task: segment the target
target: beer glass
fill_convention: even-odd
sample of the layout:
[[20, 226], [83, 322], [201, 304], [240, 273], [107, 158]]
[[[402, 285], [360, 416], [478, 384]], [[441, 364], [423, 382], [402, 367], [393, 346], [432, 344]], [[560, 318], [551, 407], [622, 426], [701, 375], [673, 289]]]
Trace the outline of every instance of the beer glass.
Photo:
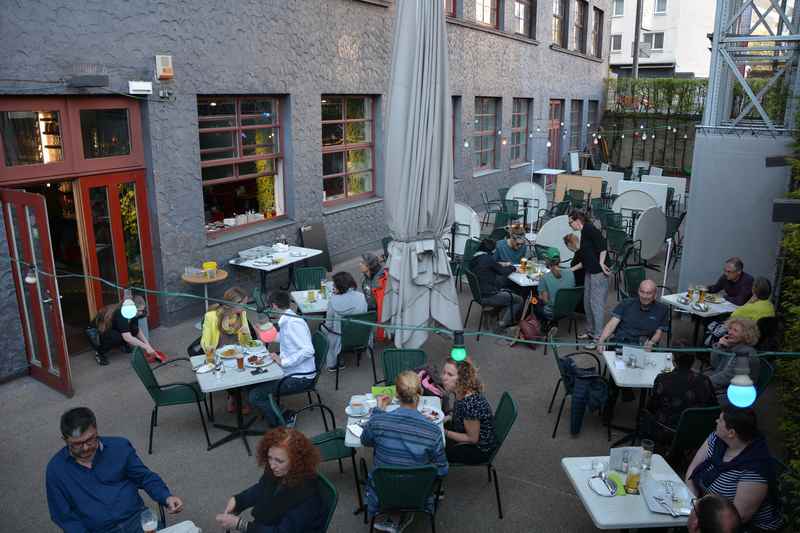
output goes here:
[[158, 525], [158, 520], [154, 512], [147, 507], [140, 515], [141, 519], [141, 524], [143, 533], [156, 533]]
[[625, 490], [627, 494], [639, 494], [639, 487], [641, 475], [641, 469], [640, 465], [636, 464], [630, 464], [625, 484]]
[[244, 354], [240, 353], [238, 353], [236, 358], [237, 370], [239, 371], [243, 371], [244, 369]]
[[687, 297], [690, 301], [693, 299], [694, 291], [694, 287], [693, 285], [689, 285], [687, 289]]
[[698, 301], [700, 304], [704, 303], [705, 299], [706, 291], [707, 290], [705, 286], [701, 286], [697, 288], [698, 292]]

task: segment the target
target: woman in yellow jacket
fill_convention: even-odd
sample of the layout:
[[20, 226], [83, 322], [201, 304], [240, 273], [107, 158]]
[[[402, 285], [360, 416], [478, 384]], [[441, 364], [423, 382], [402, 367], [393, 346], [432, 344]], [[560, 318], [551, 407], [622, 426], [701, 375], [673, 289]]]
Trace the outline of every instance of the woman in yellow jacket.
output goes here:
[[752, 297], [743, 305], [737, 309], [731, 314], [731, 318], [739, 318], [757, 321], [762, 318], [775, 316], [775, 308], [770, 300], [771, 292], [771, 285], [768, 279], [761, 277], [757, 277], [754, 281], [752, 291]]

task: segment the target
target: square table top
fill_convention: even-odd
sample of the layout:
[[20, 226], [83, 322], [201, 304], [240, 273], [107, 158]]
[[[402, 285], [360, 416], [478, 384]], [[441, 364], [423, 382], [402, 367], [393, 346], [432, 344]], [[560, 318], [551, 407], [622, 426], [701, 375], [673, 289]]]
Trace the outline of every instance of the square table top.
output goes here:
[[157, 530], [161, 533], [196, 533], [202, 531], [191, 521], [187, 520], [170, 526], [163, 529]]
[[[238, 257], [228, 260], [230, 264], [269, 272], [281, 269], [293, 263], [300, 262], [323, 253], [322, 250], [300, 247], [291, 245], [287, 251], [283, 252], [279, 252], [269, 251], [262, 256], [252, 259], [245, 259]], [[268, 264], [260, 262], [269, 256], [273, 261], [277, 259], [281, 262]], [[265, 247], [255, 247], [261, 249]]]
[[[419, 404], [419, 408], [427, 407], [441, 411], [442, 409], [441, 399], [434, 396], [421, 396]], [[358, 448], [362, 447], [361, 440], [348, 430], [345, 430], [345, 446], [352, 448]], [[356, 424], [363, 418], [358, 418], [348, 417], [347, 425]], [[444, 436], [444, 422], [443, 420], [438, 424]]]
[[682, 296], [687, 296], [686, 292], [663, 295], [660, 299], [661, 302], [676, 308], [683, 312], [698, 316], [702, 318], [708, 318], [731, 313], [739, 307], [725, 300], [720, 303], [710, 303], [706, 302], [710, 310], [703, 312], [691, 308], [691, 304], [682, 304], [678, 302], [678, 298]]
[[329, 298], [322, 298], [318, 290], [315, 290], [316, 295], [316, 299], [313, 303], [308, 300], [309, 289], [304, 291], [292, 291], [290, 294], [292, 299], [296, 304], [301, 313], [305, 315], [312, 314], [325, 314], [328, 308]]
[[531, 287], [538, 286], [541, 278], [533, 279], [526, 274], [516, 271], [508, 275], [508, 279], [517, 285], [523, 287]]
[[604, 351], [603, 355], [606, 365], [614, 380], [617, 386], [623, 388], [652, 388], [656, 377], [660, 374], [664, 367], [667, 355], [672, 356], [670, 352], [646, 352], [646, 361], [655, 365], [645, 365], [645, 368], [617, 368], [616, 363], [615, 351]]
[[[204, 393], [214, 392], [248, 386], [270, 381], [281, 379], [284, 375], [283, 371], [279, 365], [273, 363], [266, 366], [267, 371], [256, 375], [252, 375], [253, 368], [245, 367], [244, 371], [240, 371], [236, 368], [225, 367], [225, 374], [210, 372], [196, 375], [197, 382]], [[205, 355], [198, 355], [190, 358], [193, 369], [205, 363]]]
[[[649, 510], [642, 494], [632, 495], [605, 497], [595, 493], [588, 485], [588, 481], [593, 475], [591, 467], [592, 460], [599, 459], [608, 462], [609, 457], [566, 457], [561, 459], [561, 465], [596, 527], [600, 529], [628, 529], [661, 527], [666, 528], [687, 525], [688, 516], [673, 517], [668, 514], [655, 513]], [[657, 479], [669, 480], [684, 486], [683, 481], [666, 462], [662, 456], [653, 453], [650, 471], [646, 473]]]

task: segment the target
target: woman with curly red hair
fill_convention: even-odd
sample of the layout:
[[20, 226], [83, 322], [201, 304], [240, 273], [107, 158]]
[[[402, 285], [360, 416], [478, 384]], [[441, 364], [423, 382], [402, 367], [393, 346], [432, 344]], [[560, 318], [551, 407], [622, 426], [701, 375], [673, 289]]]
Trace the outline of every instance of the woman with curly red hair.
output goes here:
[[[324, 531], [327, 514], [327, 510], [318, 489], [317, 478], [317, 468], [320, 462], [319, 452], [307, 437], [297, 430], [281, 427], [267, 432], [258, 445], [257, 454], [258, 464], [266, 469], [258, 483], [230, 498], [223, 514], [216, 515], [217, 522], [222, 528], [250, 533], [300, 533]], [[238, 515], [252, 506], [252, 521]]]
[[478, 377], [476, 368], [470, 360], [456, 361], [449, 358], [444, 365], [441, 376], [445, 390], [456, 397], [451, 414], [446, 419], [445, 428], [447, 459], [451, 462], [469, 464], [477, 464], [487, 461], [496, 446], [494, 416], [490, 404], [482, 393], [483, 387]]

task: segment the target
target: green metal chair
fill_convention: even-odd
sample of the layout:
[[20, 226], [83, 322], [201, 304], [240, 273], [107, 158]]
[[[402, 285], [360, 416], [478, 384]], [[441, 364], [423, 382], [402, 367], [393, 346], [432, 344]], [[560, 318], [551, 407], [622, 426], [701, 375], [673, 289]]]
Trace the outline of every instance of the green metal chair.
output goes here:
[[[595, 353], [587, 351], [580, 351], [567, 354], [562, 357], [559, 356], [556, 341], [557, 327], [552, 327], [548, 332], [548, 345], [550, 345], [559, 374], [559, 378], [556, 384], [548, 409], [548, 414], [552, 412], [552, 408], [559, 389], [562, 384], [564, 385], [564, 395], [561, 402], [557, 417], [551, 437], [555, 438], [562, 414], [565, 403], [567, 397], [572, 395], [574, 391], [574, 383], [576, 379], [598, 380], [605, 381], [601, 375], [601, 365], [598, 357]], [[582, 374], [568, 375], [562, 362], [563, 359], [579, 356], [588, 356], [595, 361], [595, 372], [591, 374]], [[607, 430], [610, 441], [610, 425]]]
[[[432, 513], [427, 510], [427, 501], [435, 493], [439, 493], [438, 488], [442, 482], [438, 479], [437, 469], [433, 464], [424, 466], [406, 467], [395, 466], [391, 467], [380, 466], [373, 469], [371, 476], [371, 482], [379, 503], [379, 513], [416, 512], [429, 513], [432, 533], [436, 533], [435, 516], [438, 500], [434, 497], [434, 507]], [[374, 526], [376, 515], [370, 520], [370, 533], [374, 530]], [[363, 457], [361, 465], [365, 465]]]
[[504, 188], [499, 188], [497, 189], [498, 193], [498, 200], [502, 203], [506, 198], [508, 192], [510, 188], [506, 187]]
[[620, 291], [621, 298], [630, 298], [636, 296], [638, 293], [638, 288], [642, 281], [646, 280], [646, 269], [642, 266], [633, 266], [629, 267], [624, 267], [622, 271], [623, 287]]
[[412, 370], [426, 364], [427, 360], [427, 355], [424, 350], [418, 349], [385, 349], [381, 354], [383, 369], [384, 379], [375, 383], [385, 383], [387, 386], [394, 385], [397, 375], [407, 370]]
[[325, 280], [327, 272], [324, 267], [302, 267], [294, 269], [293, 284], [296, 290], [315, 290], [320, 288], [321, 281]]
[[493, 231], [501, 228], [505, 231], [506, 227], [511, 223], [512, 219], [510, 215], [504, 211], [502, 212], [495, 213], [494, 220]]
[[480, 240], [471, 238], [465, 242], [464, 251], [459, 261], [455, 262], [455, 267], [453, 271], [453, 274], [460, 285], [460, 287], [463, 286], [462, 281], [462, 277], [465, 271], [469, 269], [470, 262], [471, 262], [480, 245]]
[[[544, 330], [548, 330], [553, 326], [557, 326], [562, 319], [569, 319], [570, 329], [575, 329], [575, 339], [577, 342], [577, 319], [576, 310], [583, 297], [584, 287], [574, 287], [572, 288], [562, 288], [557, 292], [553, 306], [553, 316], [542, 325]], [[547, 355], [548, 344], [545, 344], [544, 350], [544, 354]]]
[[270, 396], [270, 405], [279, 427], [294, 427], [297, 423], [300, 413], [319, 408], [325, 421], [327, 414], [331, 419], [332, 429], [328, 430], [325, 422], [326, 432], [310, 437], [311, 442], [319, 450], [322, 462], [338, 461], [339, 471], [343, 474], [343, 459], [350, 459], [352, 463], [357, 497], [360, 507], [364, 506], [361, 491], [361, 484], [356, 466], [355, 453], [356, 449], [345, 446], [345, 428], [337, 428], [334, 413], [330, 408], [321, 403], [308, 405], [293, 414], [291, 418], [287, 418], [286, 413], [276, 402], [274, 396]]
[[267, 298], [265, 294], [262, 294], [260, 287], [255, 287], [253, 291], [253, 300], [256, 304], [257, 308], [259, 312], [263, 312], [267, 307]]
[[[303, 394], [307, 394], [308, 401], [307, 405], [312, 405], [314, 402], [311, 395], [312, 392], [316, 395], [317, 403], [321, 404], [323, 403], [317, 388], [318, 381], [321, 374], [325, 369], [325, 365], [328, 348], [328, 342], [327, 337], [322, 331], [317, 331], [312, 336], [312, 343], [314, 347], [315, 369], [313, 378], [309, 379], [307, 388], [303, 390], [289, 393], [282, 393], [281, 390], [287, 379], [291, 377], [298, 377], [310, 374], [312, 372], [285, 374], [279, 382], [274, 394], [276, 403], [279, 407], [281, 404], [281, 398], [292, 395]], [[326, 432], [328, 429], [326, 419], [323, 412], [323, 422]]]
[[338, 390], [339, 376], [339, 362], [344, 352], [352, 352], [356, 354], [357, 366], [360, 366], [361, 353], [369, 350], [372, 367], [373, 375], [373, 382], [377, 382], [377, 377], [374, 352], [373, 348], [370, 343], [375, 327], [371, 325], [362, 324], [351, 321], [356, 320], [373, 323], [377, 323], [377, 311], [350, 315], [343, 317], [341, 327], [341, 350], [337, 357], [337, 364], [335, 390]]
[[206, 413], [210, 418], [208, 406], [205, 402], [205, 397], [197, 382], [190, 383], [178, 382], [163, 384], [159, 384], [154, 373], [156, 369], [173, 364], [179, 361], [189, 361], [189, 358], [176, 358], [153, 367], [146, 361], [141, 349], [136, 346], [131, 355], [131, 365], [154, 402], [154, 406], [151, 413], [150, 424], [148, 454], [152, 454], [153, 435], [154, 429], [158, 422], [158, 407], [190, 404], [195, 403], [197, 406], [209, 450], [211, 445], [206, 424], [201, 405], [201, 399], [206, 408]]
[[534, 244], [534, 251], [536, 258], [540, 261], [545, 261], [547, 257], [546, 258], [547, 251], [552, 247], [538, 244]]
[[770, 364], [765, 358], [760, 358], [760, 367], [758, 379], [755, 385], [757, 393], [757, 397], [760, 397], [766, 389], [774, 376], [775, 370], [772, 364]]
[[499, 518], [503, 520], [502, 505], [498, 480], [497, 472], [493, 464], [494, 460], [508, 435], [516, 420], [518, 415], [518, 407], [516, 403], [508, 392], [504, 392], [494, 413], [495, 435], [496, 446], [487, 461], [481, 463], [468, 465], [459, 463], [450, 463], [450, 467], [475, 466], [479, 467], [486, 466], [490, 483], [493, 483], [495, 487]]
[[590, 207], [592, 214], [593, 218], [599, 218], [596, 212], [600, 209], [603, 209], [603, 201], [602, 197], [600, 198], [592, 198], [590, 201]]
[[588, 194], [582, 190], [570, 189], [565, 192], [564, 199], [569, 200], [572, 206], [576, 209], [581, 209], [585, 208], [588, 201]]
[[[468, 307], [468, 311], [464, 322], [465, 326], [467, 325], [473, 303], [476, 303], [481, 306], [481, 312], [479, 320], [478, 331], [482, 331], [484, 316], [484, 312], [495, 314], [499, 312], [501, 308], [496, 306], [484, 305], [482, 302], [482, 298], [480, 290], [480, 286], [476, 275], [470, 270], [465, 271], [472, 296], [472, 299]], [[476, 337], [476, 341], [480, 341], [480, 333]]]
[[482, 227], [488, 224], [490, 216], [493, 216], [495, 213], [503, 211], [503, 206], [501, 200], [489, 200], [488, 195], [485, 191], [480, 193], [483, 205], [484, 213], [481, 222], [481, 227]]
[[498, 227], [493, 229], [491, 233], [486, 237], [496, 242], [504, 239], [508, 237], [508, 231], [503, 227]]
[[689, 457], [694, 456], [695, 452], [703, 443], [716, 426], [716, 421], [722, 409], [718, 406], [698, 408], [690, 408], [683, 411], [679, 419], [675, 435], [671, 444], [667, 457], [670, 464], [676, 464], [679, 460], [682, 464]]
[[503, 200], [503, 210], [506, 215], [510, 221], [514, 221], [523, 217], [524, 213], [520, 208], [520, 204], [517, 200], [511, 199], [509, 200]]
[[317, 473], [320, 495], [327, 510], [327, 515], [325, 525], [323, 531], [327, 531], [329, 528], [338, 503], [338, 493], [334, 485], [321, 473]]

